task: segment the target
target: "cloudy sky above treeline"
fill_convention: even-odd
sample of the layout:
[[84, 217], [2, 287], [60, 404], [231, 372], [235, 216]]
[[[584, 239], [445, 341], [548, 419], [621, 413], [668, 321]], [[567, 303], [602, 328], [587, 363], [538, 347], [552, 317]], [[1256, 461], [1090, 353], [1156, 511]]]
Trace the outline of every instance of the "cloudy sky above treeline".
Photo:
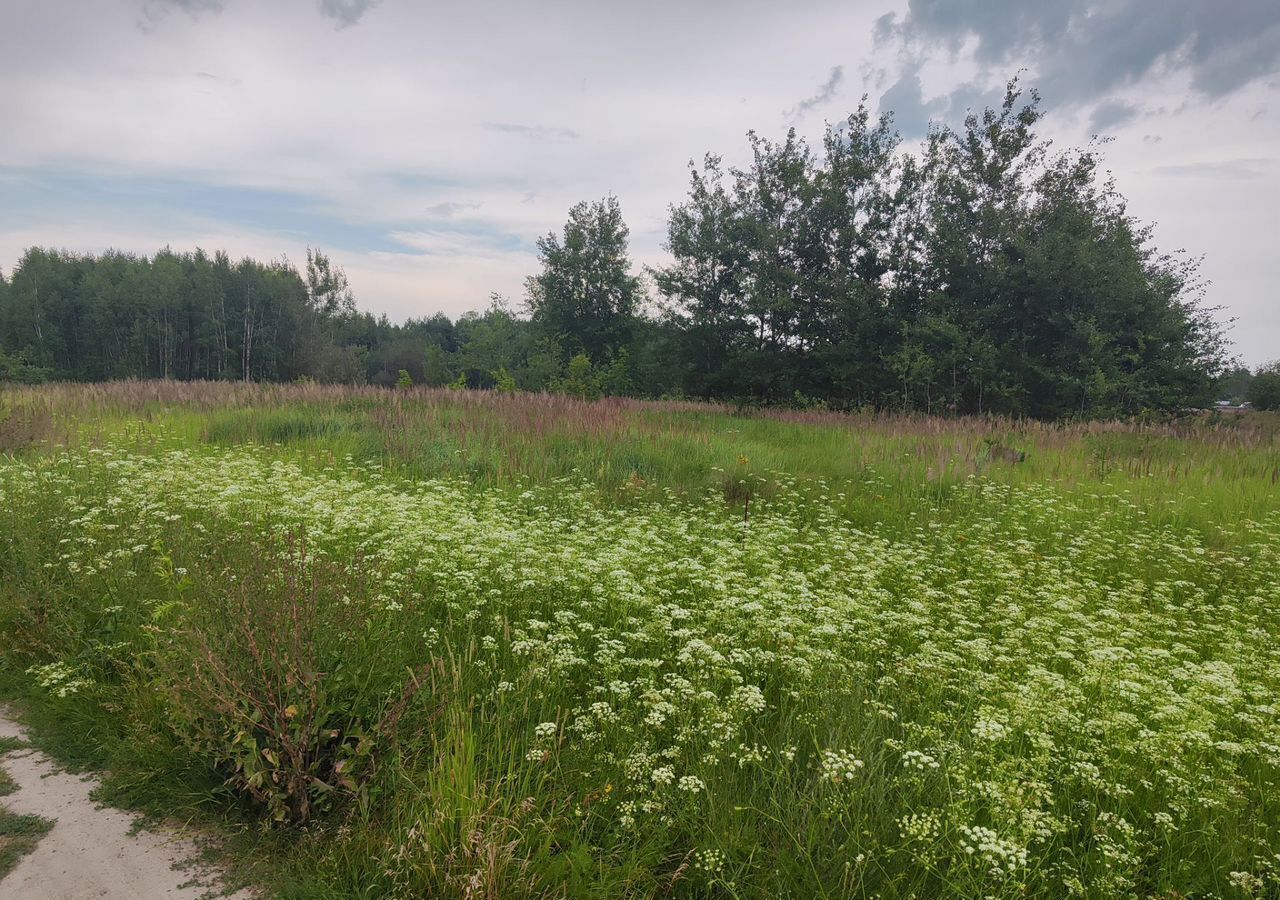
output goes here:
[[434, 3], [405, 0], [0, 0], [0, 265], [7, 273], [31, 244], [79, 251], [224, 248], [235, 256], [304, 260], [307, 246], [322, 248], [347, 269], [361, 307], [397, 318], [484, 308], [493, 291], [521, 304], [524, 277], [536, 269], [535, 238], [561, 226], [571, 203], [615, 193], [622, 203], [638, 264], [661, 264], [667, 207], [686, 194], [689, 161], [715, 151], [730, 164], [746, 160], [746, 130], [780, 138], [791, 125], [816, 144], [825, 124], [846, 118], [865, 93], [873, 110], [892, 110], [907, 146], [917, 145], [931, 119], [950, 122], [999, 98], [1011, 74], [1040, 91], [1048, 114], [1041, 131], [1059, 147], [1084, 145], [1094, 134], [1106, 136], [1106, 162], [1136, 216], [1154, 224], [1156, 246], [1203, 256], [1208, 302], [1238, 321], [1230, 334], [1243, 361], [1254, 365], [1280, 356], [1280, 4], [1272, 0], [928, 0], [870, 2], [682, 0]]

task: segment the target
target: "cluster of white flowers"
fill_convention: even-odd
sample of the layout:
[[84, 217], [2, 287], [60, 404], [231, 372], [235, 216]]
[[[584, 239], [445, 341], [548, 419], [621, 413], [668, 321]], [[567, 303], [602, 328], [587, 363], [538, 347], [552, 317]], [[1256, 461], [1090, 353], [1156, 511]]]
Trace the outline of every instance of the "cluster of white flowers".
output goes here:
[[697, 850], [694, 855], [697, 868], [710, 875], [717, 875], [724, 869], [726, 858], [723, 852], [713, 848]]
[[942, 832], [942, 813], [936, 810], [931, 811], [911, 813], [898, 819], [898, 825], [903, 837], [910, 842], [931, 842], [937, 840]]
[[997, 742], [1004, 739], [1009, 733], [1008, 727], [1000, 720], [993, 718], [980, 717], [975, 722], [971, 731], [974, 737], [982, 741]]
[[64, 662], [56, 661], [48, 664], [33, 666], [27, 670], [27, 674], [33, 675], [38, 685], [61, 699], [91, 687], [94, 681], [84, 676], [78, 669]]
[[821, 752], [819, 766], [821, 777], [826, 781], [837, 784], [853, 781], [864, 767], [864, 762], [849, 751], [828, 749]]
[[694, 794], [704, 791], [706, 786], [702, 779], [696, 776], [690, 775], [680, 777], [678, 784], [678, 789], [684, 792]]
[[940, 763], [932, 756], [923, 752], [915, 750], [908, 750], [903, 753], [902, 763], [905, 768], [923, 771], [940, 768]]
[[982, 826], [966, 826], [960, 826], [962, 848], [966, 853], [980, 860], [988, 866], [991, 874], [998, 876], [1011, 875], [1027, 865], [1028, 853], [1026, 849], [1002, 838], [992, 829]]
[[1255, 896], [1264, 888], [1264, 882], [1262, 878], [1249, 872], [1236, 870], [1228, 873], [1228, 883], [1247, 896]]

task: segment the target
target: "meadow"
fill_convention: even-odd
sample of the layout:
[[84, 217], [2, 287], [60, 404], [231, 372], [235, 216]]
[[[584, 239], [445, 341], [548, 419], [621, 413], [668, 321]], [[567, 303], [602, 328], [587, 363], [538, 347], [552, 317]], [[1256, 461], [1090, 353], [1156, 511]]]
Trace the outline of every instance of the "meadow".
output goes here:
[[237, 874], [287, 898], [730, 897], [1278, 897], [1280, 892], [1280, 420], [1267, 414], [1066, 425], [995, 419], [741, 410], [711, 405], [442, 390], [130, 382], [3, 389], [0, 395], [0, 692], [32, 725], [36, 741], [72, 764], [106, 770], [109, 800], [217, 827]]

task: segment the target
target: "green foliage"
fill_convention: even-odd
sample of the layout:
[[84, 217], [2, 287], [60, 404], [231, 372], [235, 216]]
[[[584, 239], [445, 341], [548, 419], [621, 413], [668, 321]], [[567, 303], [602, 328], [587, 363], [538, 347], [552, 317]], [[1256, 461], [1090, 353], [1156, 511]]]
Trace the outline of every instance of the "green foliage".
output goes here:
[[1274, 362], [1267, 366], [1261, 367], [1255, 374], [1249, 386], [1248, 400], [1256, 408], [1262, 410], [1280, 410], [1280, 362]]
[[407, 390], [413, 386], [413, 380], [408, 371], [404, 369], [398, 371], [395, 387], [400, 390]]
[[996, 412], [1045, 419], [1134, 415], [1148, 409], [1169, 411], [1203, 403], [1224, 356], [1222, 333], [1201, 304], [1195, 263], [1157, 254], [1149, 245], [1150, 230], [1131, 217], [1113, 184], [1098, 178], [1100, 162], [1095, 149], [1052, 155], [1033, 130], [1042, 115], [1034, 92], [1027, 102], [1012, 82], [1000, 107], [969, 115], [962, 128], [935, 129], [918, 157], [900, 153], [890, 117], [873, 122], [864, 106], [826, 134], [821, 159], [793, 131], [776, 144], [751, 134], [752, 161], [746, 168], [725, 170], [715, 155], [694, 171], [688, 200], [671, 211], [667, 247], [676, 261], [656, 274], [657, 285], [679, 310], [682, 339], [677, 353], [694, 394], [779, 404], [799, 393], [846, 407], [869, 405], [937, 412]]
[[18, 815], [0, 807], [0, 880], [17, 864], [21, 857], [34, 850], [39, 841], [55, 824], [52, 820], [33, 815]]
[[442, 347], [432, 342], [426, 348], [423, 367], [423, 383], [432, 387], [441, 387], [447, 385], [453, 378], [445, 351]]
[[558, 341], [566, 352], [604, 360], [630, 340], [632, 323], [642, 299], [640, 281], [631, 274], [627, 247], [628, 233], [617, 198], [611, 196], [594, 203], [583, 202], [572, 207], [561, 239], [551, 232], [538, 240], [542, 271], [528, 279], [528, 302], [534, 325], [543, 336]]
[[491, 373], [494, 383], [494, 389], [500, 393], [510, 394], [515, 392], [518, 388], [516, 380], [504, 366], [500, 366], [499, 369]]
[[513, 315], [504, 299], [497, 295], [492, 295], [489, 308], [482, 314], [468, 312], [458, 322], [455, 329], [459, 345], [459, 370], [466, 375], [466, 383], [473, 387], [493, 388], [493, 373], [504, 368], [511, 371], [519, 368], [527, 354], [531, 337], [528, 323]]
[[356, 311], [354, 298], [344, 271], [332, 263], [328, 256], [319, 250], [307, 249], [306, 281], [309, 303], [322, 315], [331, 319], [354, 316]]
[[1216, 399], [1227, 399], [1237, 406], [1249, 399], [1250, 389], [1254, 376], [1249, 368], [1242, 366], [1236, 366], [1223, 374], [1217, 381], [1216, 388], [1214, 395]]
[[237, 380], [292, 380], [301, 374], [318, 375], [325, 366], [316, 358], [330, 339], [324, 334], [326, 313], [311, 306], [306, 282], [284, 261], [265, 265], [248, 260], [234, 263], [223, 252], [211, 257], [200, 251], [179, 255], [166, 249], [147, 259], [113, 251], [96, 257], [32, 248], [20, 260], [8, 289], [0, 298], [0, 350], [61, 379], [94, 380], [129, 377]]
[[634, 383], [628, 348], [622, 347], [617, 350], [598, 374], [600, 389], [603, 394], [609, 396], [630, 396], [634, 390]]
[[518, 379], [522, 388], [529, 391], [552, 391], [564, 374], [565, 364], [563, 351], [558, 342], [552, 338], [537, 338], [532, 344], [524, 366], [518, 370]]
[[371, 681], [345, 669], [351, 657], [375, 651], [361, 644], [379, 640], [355, 611], [369, 602], [367, 581], [345, 564], [311, 559], [302, 535], [287, 533], [247, 557], [238, 555], [239, 543], [229, 542], [214, 565], [179, 574], [165, 555], [160, 557], [162, 578], [172, 583], [179, 599], [152, 608], [149, 618], [159, 626], [152, 687], [167, 709], [169, 726], [190, 751], [224, 773], [228, 783], [262, 806], [269, 820], [301, 825], [340, 802], [364, 799], [376, 766], [389, 750], [393, 726], [423, 682], [411, 675], [396, 700], [386, 698], [386, 681]]
[[0, 349], [0, 382], [8, 382], [24, 384], [36, 384], [51, 380], [52, 373], [50, 369], [33, 365], [26, 361], [26, 351], [19, 351], [16, 356], [9, 356]]
[[601, 394], [600, 379], [589, 358], [584, 353], [579, 353], [570, 359], [564, 377], [554, 385], [556, 391], [583, 399], [597, 399]]

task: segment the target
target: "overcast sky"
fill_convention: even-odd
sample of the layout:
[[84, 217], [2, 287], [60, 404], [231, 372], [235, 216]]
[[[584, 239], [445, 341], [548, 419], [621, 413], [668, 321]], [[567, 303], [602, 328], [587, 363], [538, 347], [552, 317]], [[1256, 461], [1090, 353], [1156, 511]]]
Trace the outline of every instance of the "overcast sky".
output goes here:
[[396, 318], [483, 308], [495, 290], [519, 305], [538, 235], [561, 226], [571, 203], [612, 193], [620, 198], [638, 263], [660, 263], [667, 205], [685, 195], [688, 161], [713, 150], [732, 162], [745, 158], [747, 129], [777, 138], [792, 124], [812, 139], [851, 111], [865, 92], [873, 106], [895, 110], [904, 137], [915, 144], [930, 118], [953, 120], [997, 97], [1004, 80], [1022, 68], [1050, 111], [1042, 132], [1061, 146], [1080, 145], [1096, 132], [1112, 137], [1106, 159], [1134, 214], [1156, 224], [1156, 245], [1204, 255], [1209, 301], [1238, 320], [1230, 335], [1245, 363], [1280, 358], [1280, 4], [1272, 0], [957, 0], [794, 2], [691, 0], [433, 3], [420, 0], [0, 0], [0, 267], [8, 272], [30, 244], [94, 253], [110, 247], [148, 254], [165, 245], [302, 261], [307, 246], [324, 248], [348, 273], [361, 307]]

